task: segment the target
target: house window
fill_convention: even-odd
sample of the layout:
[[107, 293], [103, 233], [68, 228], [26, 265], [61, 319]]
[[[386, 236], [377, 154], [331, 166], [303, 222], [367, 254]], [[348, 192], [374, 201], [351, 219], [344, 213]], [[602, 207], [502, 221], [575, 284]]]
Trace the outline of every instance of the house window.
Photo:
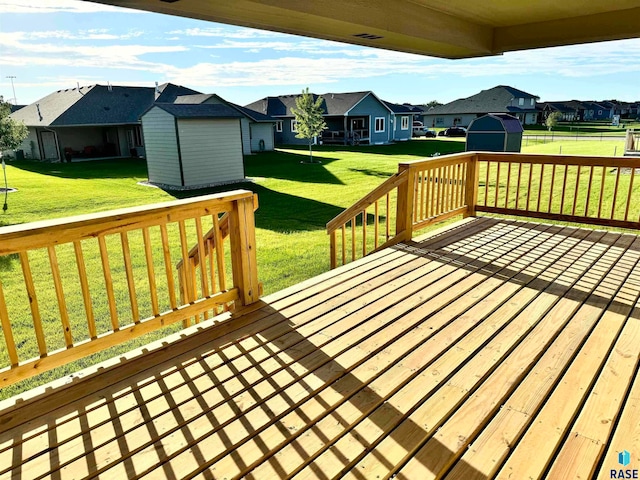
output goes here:
[[436, 117], [436, 119], [435, 124], [439, 126], [445, 125], [444, 124], [444, 117]]
[[375, 132], [377, 133], [384, 132], [385, 130], [385, 118], [383, 117], [376, 117], [375, 120]]
[[281, 121], [277, 121], [276, 120], [275, 127], [276, 132], [282, 132], [283, 130], [283, 121], [279, 120]]
[[524, 104], [524, 98], [519, 98], [518, 100], [518, 104], [519, 106], [523, 106]]
[[536, 99], [532, 98], [530, 100], [530, 105], [533, 106], [535, 105], [535, 100]]
[[408, 116], [405, 116], [401, 117], [401, 129], [404, 130], [408, 130], [409, 128], [409, 118]]
[[462, 123], [462, 121], [461, 117], [455, 117], [453, 120], [453, 125], [456, 126]]
[[297, 133], [297, 121], [294, 119], [292, 119], [291, 122], [291, 132], [296, 133]]
[[602, 115], [603, 111], [602, 110], [598, 110], [598, 115]]

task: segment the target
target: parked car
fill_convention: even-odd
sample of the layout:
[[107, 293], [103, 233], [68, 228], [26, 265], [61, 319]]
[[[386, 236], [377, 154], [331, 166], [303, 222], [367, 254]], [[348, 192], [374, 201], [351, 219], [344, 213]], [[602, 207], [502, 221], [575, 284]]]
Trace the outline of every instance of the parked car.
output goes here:
[[412, 132], [412, 137], [433, 137], [437, 136], [435, 131], [423, 126], [414, 126]]
[[467, 132], [465, 128], [461, 127], [451, 127], [446, 129], [439, 132], [437, 136], [458, 137], [465, 137]]

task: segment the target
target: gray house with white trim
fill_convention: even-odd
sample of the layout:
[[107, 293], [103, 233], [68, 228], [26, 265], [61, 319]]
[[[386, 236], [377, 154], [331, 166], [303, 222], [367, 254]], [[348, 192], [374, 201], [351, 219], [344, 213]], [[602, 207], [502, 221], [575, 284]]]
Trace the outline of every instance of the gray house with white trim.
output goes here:
[[[328, 128], [324, 131], [320, 140], [325, 144], [388, 144], [394, 140], [394, 131], [395, 113], [371, 91], [364, 92], [336, 93], [328, 93], [321, 95], [323, 99], [322, 106], [324, 113], [324, 118]], [[296, 137], [296, 123], [291, 108], [296, 106], [295, 99], [300, 95], [286, 95], [275, 97], [267, 97], [249, 104], [245, 107], [276, 119], [275, 138], [275, 144], [306, 144], [307, 140]], [[313, 94], [316, 100], [319, 95]]]
[[142, 115], [142, 128], [147, 151], [148, 182], [165, 187], [181, 189], [202, 187], [235, 182], [244, 179], [244, 172], [241, 125], [243, 115], [229, 106], [220, 104], [194, 104], [156, 103]]

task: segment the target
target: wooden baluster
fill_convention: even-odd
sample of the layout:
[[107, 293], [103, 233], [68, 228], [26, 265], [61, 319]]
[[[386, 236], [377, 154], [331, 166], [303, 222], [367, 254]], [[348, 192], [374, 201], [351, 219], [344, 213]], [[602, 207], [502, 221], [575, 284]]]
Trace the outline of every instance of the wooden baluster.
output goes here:
[[486, 172], [485, 183], [484, 202], [484, 206], [488, 206], [488, 194], [489, 188], [490, 174], [491, 162], [487, 161]]
[[84, 259], [81, 243], [78, 241], [74, 241], [74, 249], [83, 300], [86, 314], [88, 330], [90, 338], [93, 339], [97, 338], [97, 332], [92, 304]]
[[108, 252], [104, 235], [98, 235], [98, 241], [100, 254], [104, 277], [111, 323], [113, 331], [119, 331], [119, 323], [113, 287], [113, 282], [109, 263]]
[[225, 292], [226, 288], [226, 277], [224, 255], [224, 241], [220, 227], [219, 222], [217, 215], [213, 215], [213, 226], [215, 234], [215, 241], [216, 257], [220, 290]]
[[467, 177], [468, 167], [467, 169], [468, 163], [466, 162], [462, 164], [462, 169], [459, 188], [459, 193], [458, 206], [465, 206], [466, 191]]
[[7, 350], [11, 366], [15, 366], [19, 364], [19, 359], [16, 348], [12, 330], [4, 294], [2, 283], [0, 280], [0, 323], [7, 348]]
[[145, 256], [150, 291], [150, 295], [152, 307], [152, 314], [157, 317], [160, 314], [158, 300], [154, 266], [152, 252], [151, 242], [149, 228], [147, 227], [143, 227], [142, 231]]
[[517, 181], [516, 192], [515, 209], [518, 209], [519, 203], [519, 197], [521, 182], [522, 166], [524, 165], [521, 163], [519, 164], [518, 165], [518, 176]]
[[512, 166], [511, 162], [508, 163], [507, 174], [506, 188], [505, 199], [505, 208], [509, 208], [508, 205], [510, 189], [511, 179], [511, 174]]
[[532, 163], [530, 164], [529, 165], [529, 173], [527, 189], [526, 200], [526, 204], [525, 211], [530, 211], [531, 190], [532, 186], [533, 172], [534, 164]]
[[615, 215], [615, 210], [617, 199], [621, 169], [618, 166], [617, 170], [613, 196], [611, 210], [611, 214], [610, 219], [614, 219]]
[[572, 215], [575, 215], [578, 197], [579, 187], [581, 172], [581, 167], [582, 166], [578, 165], [577, 170], [577, 174], [575, 188], [573, 203], [572, 211]]
[[356, 257], [356, 217], [354, 216], [351, 221], [352, 250], [352, 261], [355, 261]]
[[362, 256], [366, 256], [367, 252], [367, 217], [366, 208], [365, 208], [362, 213], [362, 231], [363, 235]]
[[635, 167], [634, 169], [632, 166], [630, 175], [629, 188], [627, 197], [625, 210], [624, 221], [628, 221], [629, 211], [630, 208], [633, 189], [634, 178], [635, 174]]
[[47, 250], [54, 284], [54, 288], [58, 304], [65, 342], [66, 348], [71, 348], [73, 345], [73, 341], [67, 306], [66, 303], [59, 266], [55, 249], [55, 246], [51, 245], [47, 247]]
[[598, 215], [597, 213], [598, 218], [601, 218], [601, 213], [603, 201], [605, 184], [606, 178], [606, 168], [604, 165], [602, 168], [601, 186], [600, 191], [600, 195], [598, 207]]
[[425, 219], [426, 189], [426, 170], [420, 171], [421, 184], [420, 207], [420, 221]]
[[209, 262], [210, 283], [210, 291], [212, 295], [218, 292], [217, 288], [216, 271], [215, 264], [216, 266], [215, 246], [213, 236], [209, 236], [206, 241], [205, 248], [207, 249]]
[[441, 200], [443, 189], [443, 178], [442, 167], [438, 167], [436, 176], [437, 178], [437, 188], [435, 206], [435, 215], [442, 213], [441, 208], [442, 203]]
[[343, 224], [341, 228], [342, 232], [342, 264], [345, 265], [346, 263], [346, 224]]
[[374, 218], [374, 248], [377, 250], [379, 243], [379, 238], [378, 240], [379, 232], [379, 200], [377, 200], [376, 199], [374, 209], [375, 207]]
[[420, 176], [420, 172], [416, 172], [416, 174], [413, 180], [413, 184], [414, 192], [413, 198], [412, 213], [413, 223], [417, 223], [418, 211], [418, 203], [420, 199], [419, 196], [419, 184], [418, 180]]
[[496, 176], [495, 191], [494, 206], [496, 207], [498, 206], [499, 190], [500, 180], [500, 176], [501, 162], [497, 162], [497, 171]]
[[540, 208], [542, 192], [542, 188], [544, 180], [544, 174], [545, 164], [542, 164], [541, 166], [539, 180], [538, 190], [538, 194], [536, 210], [538, 212], [540, 212]]
[[548, 209], [548, 213], [551, 213], [552, 209], [552, 203], [554, 186], [555, 182], [556, 164], [554, 164], [552, 170], [551, 180], [550, 187], [549, 196]]
[[585, 211], [584, 216], [587, 217], [589, 216], [589, 207], [591, 191], [593, 178], [594, 166], [590, 166], [590, 170], [588, 183], [587, 190], [585, 206]]
[[565, 168], [563, 182], [561, 198], [560, 213], [561, 214], [565, 213], [564, 212], [565, 198], [567, 181], [568, 177], [568, 165], [565, 165]]
[[[165, 268], [165, 270], [167, 281], [170, 304], [172, 310], [178, 309], [178, 307], [175, 289], [175, 281], [173, 275], [173, 269], [170, 251], [167, 228], [165, 223], [160, 225], [161, 238]], [[180, 291], [182, 291], [181, 287]]]
[[430, 211], [429, 218], [433, 218], [436, 214], [436, 198], [437, 200], [436, 193], [437, 186], [436, 179], [436, 173], [435, 169], [430, 169], [430, 186], [431, 192], [430, 205], [429, 209]]
[[140, 321], [135, 284], [131, 259], [130, 250], [127, 233], [125, 231], [120, 233], [124, 262], [129, 295], [131, 305], [132, 317], [134, 323], [139, 323]]
[[22, 250], [19, 255], [27, 292], [29, 298], [30, 308], [34, 325], [34, 329], [40, 355], [42, 357], [47, 356], [47, 349], [39, 308], [35, 287], [27, 252]]
[[[200, 269], [201, 286], [202, 292], [202, 297], [208, 297], [210, 294], [207, 271], [207, 266], [205, 246], [203, 235], [202, 221], [200, 217], [196, 217], [195, 219], [198, 250], [198, 257]], [[209, 312], [205, 311], [203, 314], [205, 320], [209, 318]]]
[[330, 268], [333, 269], [337, 267], [337, 263], [336, 240], [336, 233], [337, 232], [333, 231], [330, 234]]
[[[180, 244], [182, 260], [182, 266], [180, 278], [182, 289], [181, 295], [183, 304], [190, 303], [195, 296], [193, 292], [194, 288], [194, 284], [192, 282], [192, 274], [191, 272], [192, 264], [189, 258], [186, 231], [184, 220], [180, 220], [178, 223], [179, 228]], [[183, 325], [186, 327], [191, 324], [191, 318], [187, 318], [183, 321]]]
[[390, 193], [387, 193], [386, 196], [386, 226], [385, 224], [386, 230], [386, 241], [388, 241], [390, 237], [391, 225], [391, 218], [390, 197]]
[[443, 197], [444, 202], [443, 203], [443, 209], [442, 207], [443, 212], [449, 211], [450, 197], [452, 189], [451, 180], [452, 176], [451, 173], [452, 165], [447, 165], [444, 169], [445, 180], [444, 178], [445, 193]]

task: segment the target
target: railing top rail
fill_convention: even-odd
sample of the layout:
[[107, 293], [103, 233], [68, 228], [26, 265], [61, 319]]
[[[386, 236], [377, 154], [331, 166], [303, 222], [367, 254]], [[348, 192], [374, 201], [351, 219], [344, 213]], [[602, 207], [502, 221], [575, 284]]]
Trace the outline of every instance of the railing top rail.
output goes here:
[[406, 181], [408, 176], [407, 172], [403, 172], [394, 174], [368, 194], [326, 224], [327, 232], [330, 233], [352, 218], [357, 214], [374, 203], [384, 195], [390, 192], [399, 185]]
[[527, 153], [491, 152], [473, 152], [477, 157], [479, 161], [503, 162], [508, 163], [530, 163], [535, 164], [596, 166], [640, 168], [640, 159], [631, 157], [586, 156], [584, 155], [556, 155]]
[[119, 209], [58, 219], [46, 220], [9, 226], [0, 228], [1, 241], [0, 246], [0, 256], [21, 251], [90, 238], [120, 230], [128, 230], [188, 218], [194, 213], [205, 208], [212, 214], [227, 211], [232, 202], [253, 196], [253, 192], [245, 190], [234, 191], [153, 204]]

